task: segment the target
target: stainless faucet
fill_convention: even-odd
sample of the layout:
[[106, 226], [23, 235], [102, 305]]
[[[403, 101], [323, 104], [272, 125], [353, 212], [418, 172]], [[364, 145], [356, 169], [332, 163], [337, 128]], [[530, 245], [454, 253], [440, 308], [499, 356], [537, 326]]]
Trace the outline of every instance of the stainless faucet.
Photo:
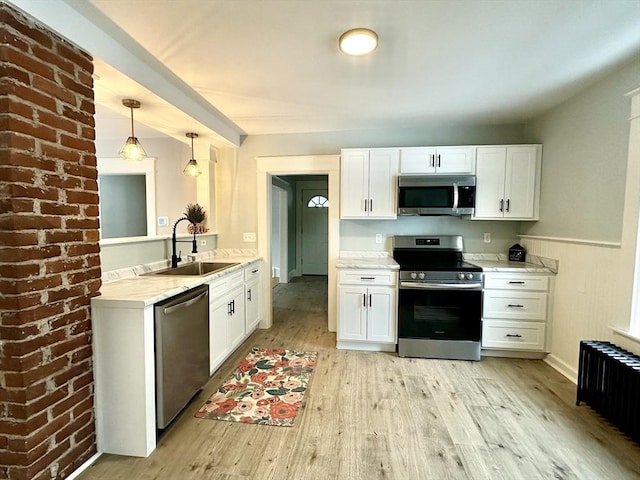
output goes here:
[[171, 268], [176, 268], [181, 260], [180, 254], [177, 254], [177, 242], [192, 243], [192, 253], [195, 254], [197, 253], [197, 246], [195, 224], [194, 229], [193, 240], [177, 240], [176, 235], [176, 228], [179, 223], [184, 220], [189, 221], [187, 217], [182, 217], [176, 221], [173, 227], [172, 242], [172, 247]]

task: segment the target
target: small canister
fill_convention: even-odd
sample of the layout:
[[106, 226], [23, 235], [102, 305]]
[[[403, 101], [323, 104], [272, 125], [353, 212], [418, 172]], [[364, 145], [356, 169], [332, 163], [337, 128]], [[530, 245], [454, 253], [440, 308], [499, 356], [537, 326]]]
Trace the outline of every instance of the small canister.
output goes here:
[[520, 262], [525, 262], [526, 256], [526, 249], [519, 244], [515, 244], [509, 248], [508, 257], [509, 261]]

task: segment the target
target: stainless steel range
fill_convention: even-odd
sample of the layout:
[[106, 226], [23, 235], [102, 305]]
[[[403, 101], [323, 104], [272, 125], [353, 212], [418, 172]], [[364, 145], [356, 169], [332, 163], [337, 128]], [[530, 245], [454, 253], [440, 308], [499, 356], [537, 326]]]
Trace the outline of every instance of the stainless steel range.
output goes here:
[[405, 357], [480, 360], [482, 321], [482, 269], [463, 261], [463, 236], [394, 236], [393, 257], [400, 266], [399, 300], [398, 307], [398, 356]]

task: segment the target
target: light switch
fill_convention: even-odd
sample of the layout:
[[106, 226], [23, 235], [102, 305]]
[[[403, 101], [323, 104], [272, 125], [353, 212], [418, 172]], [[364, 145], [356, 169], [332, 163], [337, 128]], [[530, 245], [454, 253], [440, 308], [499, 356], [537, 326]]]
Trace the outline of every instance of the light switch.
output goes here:
[[256, 242], [256, 233], [254, 232], [244, 232], [243, 235], [243, 241], [246, 242]]

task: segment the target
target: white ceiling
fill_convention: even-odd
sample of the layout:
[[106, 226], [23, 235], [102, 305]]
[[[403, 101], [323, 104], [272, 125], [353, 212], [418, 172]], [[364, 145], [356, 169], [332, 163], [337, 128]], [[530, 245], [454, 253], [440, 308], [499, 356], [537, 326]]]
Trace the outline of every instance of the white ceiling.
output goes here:
[[[441, 124], [484, 124], [522, 122], [558, 104], [634, 56], [638, 59], [640, 87], [640, 0], [209, 0], [88, 0], [96, 8], [127, 32], [133, 39], [247, 134], [295, 133]], [[98, 59], [96, 69], [97, 136], [126, 137], [129, 111], [118, 103], [127, 96], [141, 100], [153, 130], [136, 131], [138, 137], [155, 136], [160, 132], [185, 139], [183, 132], [207, 128]], [[348, 57], [338, 51], [337, 39], [347, 28], [366, 27], [377, 31], [381, 43], [375, 52], [365, 57]], [[85, 0], [65, 0], [72, 5]]]

